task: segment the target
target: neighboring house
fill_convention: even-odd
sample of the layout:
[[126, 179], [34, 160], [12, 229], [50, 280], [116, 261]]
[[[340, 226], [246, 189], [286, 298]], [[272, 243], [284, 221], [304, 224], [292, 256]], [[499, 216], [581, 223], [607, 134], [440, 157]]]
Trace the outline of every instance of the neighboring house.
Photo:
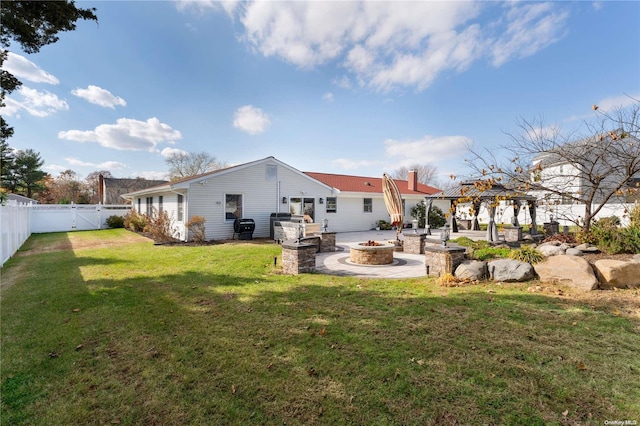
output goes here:
[[[272, 157], [263, 159], [125, 194], [139, 213], [150, 214], [155, 210], [164, 211], [174, 220], [175, 236], [183, 240], [187, 239], [186, 224], [191, 217], [198, 216], [205, 217], [206, 239], [227, 239], [233, 237], [233, 223], [236, 218], [254, 219], [255, 223], [254, 237], [266, 237], [270, 235], [271, 213], [286, 213], [308, 216], [313, 222], [320, 223], [327, 218], [329, 230], [338, 232], [370, 230], [380, 219], [389, 220], [389, 215], [385, 207], [380, 178], [374, 178], [317, 173], [304, 173]], [[423, 201], [425, 196], [437, 192], [437, 188], [417, 183], [417, 175], [413, 173], [409, 181], [396, 181], [405, 202], [405, 220], [411, 222], [409, 212], [412, 207]]]
[[149, 180], [141, 178], [136, 178], [132, 179], [128, 178], [109, 178], [99, 175], [98, 184], [98, 199], [100, 204], [127, 204], [129, 201], [122, 197], [122, 195], [136, 191], [164, 184], [165, 184], [169, 181], [163, 180]]
[[12, 201], [17, 203], [30, 204], [38, 204], [40, 203], [36, 200], [17, 194], [9, 193], [7, 199], [8, 201]]
[[595, 192], [594, 204], [601, 203], [622, 183], [621, 193], [606, 200], [607, 203], [618, 203], [633, 202], [638, 196], [631, 190], [640, 178], [640, 162], [637, 158], [640, 154], [640, 140], [618, 129], [609, 133], [586, 138], [560, 146], [556, 149], [538, 155], [533, 161], [532, 188], [538, 182], [551, 191], [534, 191], [530, 192], [549, 204], [577, 204], [576, 198], [584, 200], [586, 196]]

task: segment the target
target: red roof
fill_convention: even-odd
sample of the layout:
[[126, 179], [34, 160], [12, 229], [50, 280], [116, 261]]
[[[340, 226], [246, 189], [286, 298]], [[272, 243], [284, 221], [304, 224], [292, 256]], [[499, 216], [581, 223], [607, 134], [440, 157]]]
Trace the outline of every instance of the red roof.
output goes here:
[[[382, 178], [378, 178], [357, 176], [309, 172], [303, 172], [308, 176], [313, 178], [327, 185], [344, 192], [361, 192], [382, 193]], [[408, 181], [394, 179], [402, 195], [428, 195], [440, 192], [440, 190], [431, 186], [419, 183], [417, 185], [417, 191], [410, 191]]]

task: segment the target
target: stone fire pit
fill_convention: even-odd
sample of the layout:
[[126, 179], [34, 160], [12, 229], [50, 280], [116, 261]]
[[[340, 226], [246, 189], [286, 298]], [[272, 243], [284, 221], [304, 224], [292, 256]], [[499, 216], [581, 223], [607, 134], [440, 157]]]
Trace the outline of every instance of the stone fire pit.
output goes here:
[[393, 263], [393, 254], [395, 246], [391, 244], [370, 241], [365, 243], [360, 243], [350, 247], [350, 260], [352, 263], [366, 265], [385, 265]]

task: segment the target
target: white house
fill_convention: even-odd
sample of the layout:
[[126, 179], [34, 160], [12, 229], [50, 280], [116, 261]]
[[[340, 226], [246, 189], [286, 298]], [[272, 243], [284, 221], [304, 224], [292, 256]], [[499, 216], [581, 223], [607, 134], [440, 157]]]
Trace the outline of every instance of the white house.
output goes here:
[[[313, 222], [320, 223], [327, 218], [329, 230], [339, 232], [369, 230], [381, 219], [389, 220], [383, 197], [381, 178], [376, 178], [308, 172], [302, 172], [272, 157], [238, 165], [129, 193], [122, 196], [132, 202], [135, 209], [142, 214], [151, 214], [152, 210], [166, 211], [174, 223], [176, 237], [183, 240], [187, 239], [186, 222], [195, 215], [205, 217], [206, 239], [228, 239], [233, 237], [233, 224], [236, 218], [254, 219], [255, 225], [254, 237], [266, 237], [270, 235], [271, 217], [272, 213], [289, 213], [297, 215], [307, 215]], [[417, 173], [411, 172], [409, 181], [395, 180], [405, 202], [405, 222], [411, 222], [410, 209], [424, 200], [425, 195], [436, 193], [438, 189], [417, 182]]]

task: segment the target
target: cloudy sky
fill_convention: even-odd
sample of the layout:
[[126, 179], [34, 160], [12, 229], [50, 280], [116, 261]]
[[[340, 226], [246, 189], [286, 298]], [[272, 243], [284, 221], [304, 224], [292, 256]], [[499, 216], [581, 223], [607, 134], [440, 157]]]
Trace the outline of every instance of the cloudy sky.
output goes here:
[[63, 34], [58, 43], [43, 48], [38, 54], [26, 55], [14, 44], [6, 68], [23, 80], [24, 86], [10, 96], [2, 113], [16, 130], [8, 144], [17, 149], [31, 148], [41, 153], [47, 171], [54, 175], [69, 168], [84, 176], [95, 170], [110, 170], [115, 177], [162, 177], [166, 171], [165, 156], [176, 151], [206, 152], [231, 165], [273, 156], [300, 170], [374, 176], [414, 163], [433, 163], [444, 176], [469, 173], [464, 164], [465, 146], [493, 149], [509, 141], [505, 133], [516, 130], [516, 120], [543, 117], [546, 124], [572, 129], [593, 117], [592, 104], [607, 108], [628, 103], [630, 96], [640, 97], [640, 2], [416, 2], [367, 1], [223, 2], [185, 1], [79, 1], [81, 7], [95, 7], [99, 22], [81, 22], [76, 31]]

